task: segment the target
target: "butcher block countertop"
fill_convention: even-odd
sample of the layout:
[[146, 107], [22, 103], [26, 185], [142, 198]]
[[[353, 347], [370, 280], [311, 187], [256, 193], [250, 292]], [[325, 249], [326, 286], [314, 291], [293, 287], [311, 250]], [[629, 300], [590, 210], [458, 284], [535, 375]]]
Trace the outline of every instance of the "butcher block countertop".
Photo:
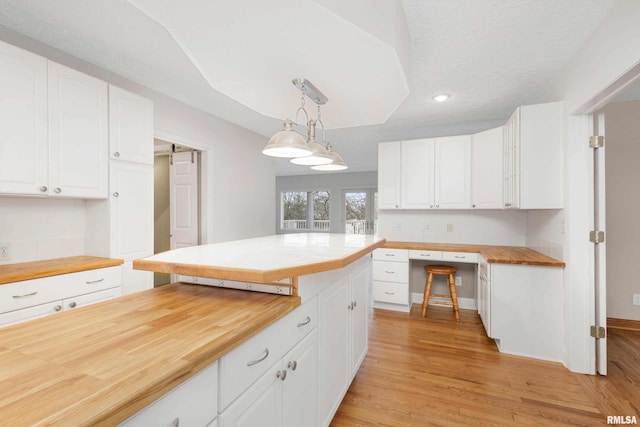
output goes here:
[[74, 256], [69, 257], [46, 260], [12, 264], [0, 265], [0, 285], [20, 281], [52, 276], [107, 267], [122, 265], [124, 260], [90, 256]]
[[387, 241], [383, 247], [387, 248], [430, 251], [470, 252], [479, 253], [488, 263], [533, 265], [542, 266], [558, 267], [565, 268], [565, 263], [536, 251], [525, 247], [483, 245], [432, 243], [391, 241]]
[[266, 236], [257, 238], [181, 248], [133, 261], [134, 269], [247, 282], [271, 284], [276, 281], [344, 267], [384, 244], [385, 239], [369, 235], [359, 235], [320, 233], [297, 233]]
[[85, 426], [92, 425], [113, 426], [123, 421], [272, 323], [286, 315], [300, 305], [300, 298], [180, 283], [176, 283], [28, 322], [0, 329], [0, 424], [15, 426]]

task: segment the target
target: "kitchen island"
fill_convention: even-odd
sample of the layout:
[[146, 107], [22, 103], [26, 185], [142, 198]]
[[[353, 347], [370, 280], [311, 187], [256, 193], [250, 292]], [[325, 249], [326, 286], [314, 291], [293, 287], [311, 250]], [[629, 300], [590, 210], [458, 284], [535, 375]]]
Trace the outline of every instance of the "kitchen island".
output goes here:
[[[196, 412], [199, 417], [194, 425], [233, 424], [241, 418], [249, 425], [258, 425], [268, 417], [278, 421], [276, 425], [325, 425], [329, 423], [366, 353], [367, 343], [366, 310], [371, 261], [367, 254], [384, 243], [384, 239], [367, 236], [319, 235], [308, 234], [288, 238], [273, 236], [225, 244], [218, 258], [197, 259], [198, 265], [181, 260], [175, 268], [192, 268], [201, 265], [202, 278], [221, 274], [223, 278], [262, 277], [265, 283], [289, 279], [301, 292], [301, 296], [289, 296], [180, 283], [173, 284], [51, 316], [0, 329], [0, 411], [4, 423], [17, 426], [52, 425], [146, 425], [150, 422], [184, 422]], [[300, 419], [312, 420], [311, 424], [298, 424]], [[193, 409], [194, 402], [206, 402]]]

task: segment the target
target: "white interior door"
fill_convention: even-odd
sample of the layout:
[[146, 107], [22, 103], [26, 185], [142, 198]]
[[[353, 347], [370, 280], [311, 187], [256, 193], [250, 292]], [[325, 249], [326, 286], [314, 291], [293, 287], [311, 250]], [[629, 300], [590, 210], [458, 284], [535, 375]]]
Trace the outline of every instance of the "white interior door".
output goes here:
[[[607, 323], [606, 304], [606, 238], [601, 242], [594, 244], [594, 274], [595, 296], [595, 325], [606, 328]], [[605, 189], [605, 149], [603, 147], [594, 149], [593, 159], [594, 187], [594, 219], [593, 230], [601, 231], [606, 233], [605, 228], [606, 224], [605, 217], [606, 210]], [[605, 332], [605, 336], [596, 339], [596, 370], [601, 375], [607, 375], [607, 339]], [[604, 112], [593, 116], [593, 125], [594, 135], [605, 136], [605, 119]]]
[[189, 152], [177, 152], [172, 154], [172, 159], [170, 163], [170, 245], [171, 249], [198, 245], [199, 226], [198, 158], [198, 151]]

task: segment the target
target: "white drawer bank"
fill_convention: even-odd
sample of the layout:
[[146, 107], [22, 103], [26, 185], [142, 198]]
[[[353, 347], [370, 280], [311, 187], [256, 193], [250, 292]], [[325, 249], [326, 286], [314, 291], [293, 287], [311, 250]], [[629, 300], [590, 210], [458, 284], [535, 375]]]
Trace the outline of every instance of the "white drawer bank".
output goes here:
[[6, 326], [91, 304], [120, 296], [121, 292], [122, 277], [121, 266], [94, 269], [4, 284], [0, 286], [0, 326]]

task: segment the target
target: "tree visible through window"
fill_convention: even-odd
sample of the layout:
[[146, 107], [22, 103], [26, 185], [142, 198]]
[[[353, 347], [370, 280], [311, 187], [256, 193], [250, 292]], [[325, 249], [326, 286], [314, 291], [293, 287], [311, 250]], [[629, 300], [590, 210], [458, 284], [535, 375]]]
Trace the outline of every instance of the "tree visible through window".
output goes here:
[[330, 228], [330, 195], [328, 191], [316, 191], [312, 192], [281, 192], [281, 210], [282, 214], [281, 227], [284, 230], [321, 230], [328, 231]]

